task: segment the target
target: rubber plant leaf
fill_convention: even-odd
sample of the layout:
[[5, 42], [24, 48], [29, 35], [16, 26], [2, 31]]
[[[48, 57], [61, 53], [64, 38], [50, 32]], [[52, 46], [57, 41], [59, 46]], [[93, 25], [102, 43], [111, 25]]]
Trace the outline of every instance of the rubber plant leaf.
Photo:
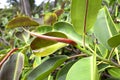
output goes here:
[[98, 16], [96, 22], [94, 26], [94, 31], [95, 35], [98, 40], [106, 49], [111, 50], [111, 47], [108, 45], [107, 40], [113, 36], [117, 34], [116, 26], [112, 19], [108, 10], [107, 7], [104, 7], [99, 11]]
[[[35, 38], [32, 42], [30, 46], [31, 46], [31, 48], [33, 51], [35, 55], [39, 56], [43, 57], [41, 56], [46, 56], [51, 54], [58, 50], [59, 49], [68, 45], [68, 44], [55, 41], [57, 40], [53, 40], [42, 38], [37, 38], [39, 37]], [[45, 34], [43, 34], [48, 36], [51, 37], [56, 37], [58, 39], [59, 38], [60, 39], [64, 39], [62, 40], [67, 39], [66, 35], [62, 33], [58, 32], [50, 32]]]
[[9, 22], [6, 26], [6, 28], [11, 28], [22, 27], [35, 26], [39, 26], [39, 23], [38, 23], [30, 18], [31, 17], [25, 16], [19, 16], [14, 18], [10, 21]]
[[27, 80], [44, 80], [47, 76], [48, 78], [48, 75], [52, 72], [64, 62], [68, 57], [64, 55], [59, 55], [61, 56], [58, 56], [50, 58], [41, 64], [37, 67], [31, 71], [27, 78]]
[[0, 73], [0, 80], [19, 80], [23, 67], [24, 63], [24, 55], [22, 53], [19, 53], [11, 55], [9, 59], [7, 59], [7, 60], [3, 65], [1, 68]]
[[101, 0], [72, 0], [71, 9], [71, 17], [72, 23], [76, 32], [82, 35], [83, 35], [84, 32], [85, 34], [88, 30], [92, 29], [91, 28], [94, 24], [96, 20], [98, 12], [101, 7]]
[[94, 56], [90, 56], [90, 57], [83, 58], [79, 60], [75, 63], [73, 65], [68, 72], [66, 79], [67, 80], [78, 80], [79, 77], [79, 80], [99, 80], [98, 77], [98, 75], [96, 74], [98, 74], [96, 66], [96, 58]]

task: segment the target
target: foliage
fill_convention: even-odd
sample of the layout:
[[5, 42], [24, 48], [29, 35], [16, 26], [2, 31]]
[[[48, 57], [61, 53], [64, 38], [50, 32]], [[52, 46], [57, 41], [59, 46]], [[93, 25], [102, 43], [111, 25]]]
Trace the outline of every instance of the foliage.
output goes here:
[[[46, 5], [41, 7], [42, 4], [38, 6], [34, 5], [34, 0], [30, 0], [31, 9], [31, 16], [27, 16], [27, 14], [20, 13], [16, 16], [12, 15], [12, 11], [16, 10], [15, 6], [20, 2], [16, 0], [10, 0], [10, 2], [13, 1], [13, 7], [8, 9], [3, 9], [0, 13], [1, 13], [0, 17], [5, 19], [1, 19], [2, 23], [0, 29], [0, 68], [0, 80], [58, 80], [120, 80], [120, 75], [119, 77], [120, 71], [120, 40], [119, 42], [120, 36], [119, 32], [120, 30], [120, 0], [82, 0], [84, 1], [76, 0], [55, 0], [55, 2], [42, 2]], [[5, 13], [8, 11], [10, 13]], [[10, 73], [9, 75], [8, 70]]]

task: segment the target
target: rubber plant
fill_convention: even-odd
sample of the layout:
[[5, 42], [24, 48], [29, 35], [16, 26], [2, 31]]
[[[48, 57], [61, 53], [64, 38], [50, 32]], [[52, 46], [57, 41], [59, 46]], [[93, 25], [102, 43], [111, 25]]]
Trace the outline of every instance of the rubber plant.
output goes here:
[[[59, 11], [61, 11], [60, 15], [55, 11], [51, 13], [44, 17], [44, 23], [46, 24], [41, 25], [28, 16], [18, 16], [14, 18], [6, 25], [6, 29], [15, 29], [16, 32], [12, 35], [16, 36], [16, 39], [20, 40], [20, 42], [23, 42], [22, 46], [18, 46], [18, 48], [14, 48], [9, 52], [1, 59], [0, 66], [1, 67], [0, 72], [0, 79], [5, 80], [60, 80], [101, 80], [120, 79], [120, 68], [119, 51], [119, 47], [120, 41], [119, 43], [120, 34], [119, 34], [115, 24], [106, 6], [102, 6], [102, 0], [71, 0], [71, 9], [70, 7], [71, 22], [59, 21], [57, 21], [59, 16], [65, 11], [61, 10]], [[67, 54], [64, 55], [65, 51], [61, 51], [65, 49], [63, 48], [67, 48], [72, 55]], [[106, 78], [108, 79], [103, 78], [104, 75], [108, 75], [111, 76]], [[74, 50], [68, 49], [71, 45]], [[72, 54], [71, 50], [72, 51], [78, 54]], [[8, 71], [11, 71], [11, 74], [8, 74]], [[9, 75], [8, 76], [7, 78], [5, 74]], [[16, 51], [16, 53], [12, 53]]]

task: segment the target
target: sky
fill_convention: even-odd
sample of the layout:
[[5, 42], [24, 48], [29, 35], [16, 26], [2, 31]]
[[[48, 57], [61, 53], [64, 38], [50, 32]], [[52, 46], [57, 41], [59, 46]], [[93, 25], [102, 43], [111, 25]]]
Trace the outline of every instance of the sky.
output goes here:
[[8, 5], [6, 2], [8, 0], [0, 0], [0, 8], [3, 8]]
[[[5, 2], [8, 0], [0, 0], [0, 8], [4, 8], [6, 6], [7, 8], [8, 4]], [[38, 5], [43, 1], [48, 1], [46, 0], [35, 0], [36, 4], [37, 5]], [[50, 0], [52, 1], [54, 0]]]

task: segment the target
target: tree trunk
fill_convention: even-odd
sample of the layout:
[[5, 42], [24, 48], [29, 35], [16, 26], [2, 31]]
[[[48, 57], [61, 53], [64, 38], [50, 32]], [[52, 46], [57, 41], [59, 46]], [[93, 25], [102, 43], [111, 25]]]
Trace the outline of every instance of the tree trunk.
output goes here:
[[27, 16], [31, 16], [31, 9], [30, 5], [29, 0], [20, 0], [20, 3], [21, 13], [27, 15]]

